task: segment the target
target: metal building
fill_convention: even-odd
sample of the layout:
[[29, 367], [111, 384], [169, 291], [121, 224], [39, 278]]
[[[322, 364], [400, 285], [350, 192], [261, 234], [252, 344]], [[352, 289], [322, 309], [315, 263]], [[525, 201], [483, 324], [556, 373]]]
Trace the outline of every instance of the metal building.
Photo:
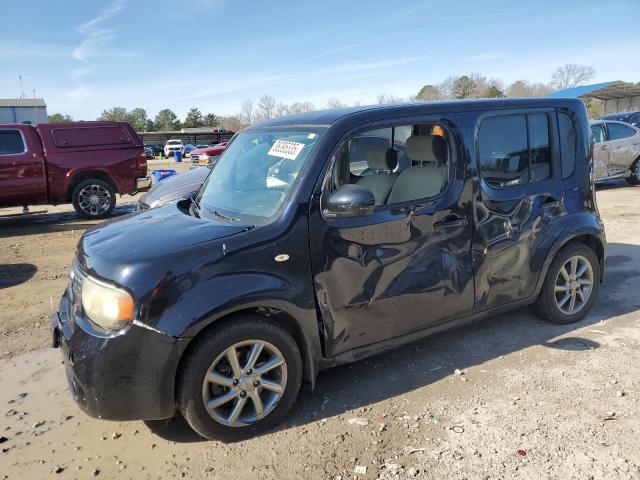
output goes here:
[[614, 113], [633, 110], [640, 110], [640, 84], [620, 81], [613, 81], [591, 85], [587, 85], [561, 90], [548, 95], [548, 97], [560, 97], [583, 98], [583, 99], [592, 98], [600, 100], [604, 102], [604, 114]]
[[48, 119], [45, 100], [36, 98], [23, 98], [21, 99], [0, 99], [0, 124], [7, 123], [24, 123], [29, 122], [33, 124], [48, 123]]

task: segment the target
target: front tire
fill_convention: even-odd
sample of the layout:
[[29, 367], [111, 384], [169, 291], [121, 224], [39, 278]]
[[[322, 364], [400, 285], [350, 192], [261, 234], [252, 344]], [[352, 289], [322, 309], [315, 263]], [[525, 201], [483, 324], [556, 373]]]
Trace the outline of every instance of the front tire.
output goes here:
[[73, 206], [79, 216], [83, 218], [92, 218], [94, 219], [103, 218], [111, 214], [116, 204], [116, 193], [114, 187], [108, 182], [98, 179], [89, 179], [81, 182], [74, 188], [71, 197]]
[[221, 327], [213, 330], [200, 339], [188, 353], [178, 374], [177, 405], [189, 425], [200, 435], [211, 440], [235, 441], [261, 433], [279, 422], [291, 408], [298, 394], [302, 377], [302, 363], [299, 349], [293, 337], [285, 330], [265, 317], [248, 314], [236, 317]]
[[626, 180], [629, 184], [634, 185], [640, 185], [640, 158], [637, 158], [631, 168], [631, 172], [630, 176], [626, 177]]
[[580, 243], [571, 243], [560, 250], [549, 267], [543, 287], [534, 306], [536, 313], [543, 319], [556, 324], [569, 324], [582, 320], [590, 310], [596, 298], [600, 283], [600, 270], [598, 260], [592, 248]]

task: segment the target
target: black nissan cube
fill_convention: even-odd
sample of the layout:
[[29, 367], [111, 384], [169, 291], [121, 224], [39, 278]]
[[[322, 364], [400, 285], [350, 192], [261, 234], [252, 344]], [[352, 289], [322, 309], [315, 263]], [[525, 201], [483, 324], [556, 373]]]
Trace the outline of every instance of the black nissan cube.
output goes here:
[[165, 419], [180, 411], [192, 428], [204, 437], [229, 441], [257, 434], [279, 422], [292, 407], [303, 380], [313, 385], [319, 370], [361, 359], [461, 324], [530, 304], [544, 320], [564, 324], [579, 321], [590, 311], [605, 273], [606, 239], [595, 201], [590, 132], [586, 110], [581, 100], [540, 98], [437, 102], [319, 111], [257, 123], [236, 135], [195, 196], [105, 222], [87, 231], [79, 242], [69, 284], [52, 319], [54, 346], [61, 346], [74, 399], [87, 414], [104, 419]]

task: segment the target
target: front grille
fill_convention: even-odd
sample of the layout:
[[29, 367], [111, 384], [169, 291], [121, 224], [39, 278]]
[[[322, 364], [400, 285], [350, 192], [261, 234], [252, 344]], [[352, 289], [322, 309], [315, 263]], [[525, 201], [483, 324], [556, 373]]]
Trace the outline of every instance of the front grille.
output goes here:
[[199, 161], [199, 159], [200, 155], [198, 154], [191, 154], [191, 158], [193, 162], [195, 162]]

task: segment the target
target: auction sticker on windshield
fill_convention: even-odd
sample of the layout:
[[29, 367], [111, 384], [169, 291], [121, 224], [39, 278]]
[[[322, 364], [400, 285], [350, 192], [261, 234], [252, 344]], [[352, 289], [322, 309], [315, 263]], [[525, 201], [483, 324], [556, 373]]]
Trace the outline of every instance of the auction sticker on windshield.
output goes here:
[[295, 160], [301, 151], [305, 146], [305, 144], [301, 143], [294, 142], [282, 140], [277, 140], [273, 145], [269, 151], [268, 155], [284, 158], [291, 160]]

